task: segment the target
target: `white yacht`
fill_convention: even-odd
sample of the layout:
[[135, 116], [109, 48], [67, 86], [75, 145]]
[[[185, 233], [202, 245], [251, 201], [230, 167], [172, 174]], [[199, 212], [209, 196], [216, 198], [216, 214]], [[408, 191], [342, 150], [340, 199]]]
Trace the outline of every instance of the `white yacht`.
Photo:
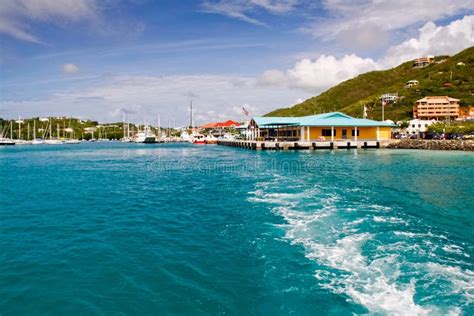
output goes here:
[[133, 142], [138, 143], [155, 143], [156, 139], [156, 136], [152, 133], [150, 131], [146, 130], [147, 131], [138, 132], [133, 139]]

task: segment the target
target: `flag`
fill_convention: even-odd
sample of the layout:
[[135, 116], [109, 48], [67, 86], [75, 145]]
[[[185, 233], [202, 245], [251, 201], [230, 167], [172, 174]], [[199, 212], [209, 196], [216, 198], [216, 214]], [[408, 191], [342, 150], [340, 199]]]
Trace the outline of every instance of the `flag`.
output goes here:
[[243, 112], [246, 117], [247, 115], [248, 117], [249, 113], [245, 108], [246, 107], [242, 107]]

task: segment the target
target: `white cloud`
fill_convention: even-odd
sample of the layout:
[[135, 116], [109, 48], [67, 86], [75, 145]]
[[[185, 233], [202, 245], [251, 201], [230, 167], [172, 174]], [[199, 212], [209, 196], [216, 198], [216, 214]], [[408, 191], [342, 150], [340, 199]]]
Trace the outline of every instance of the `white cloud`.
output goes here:
[[323, 55], [314, 60], [306, 58], [300, 60], [290, 69], [284, 72], [279, 70], [269, 70], [263, 73], [258, 80], [258, 84], [278, 86], [284, 85], [318, 93], [343, 81], [369, 71], [390, 68], [415, 58], [428, 55], [450, 55], [474, 45], [474, 16], [465, 16], [464, 18], [456, 20], [445, 26], [436, 26], [433, 22], [429, 22], [419, 29], [418, 38], [412, 38], [389, 48], [381, 59], [363, 58], [354, 54], [346, 55], [339, 59], [334, 56]]
[[363, 58], [353, 55], [346, 55], [339, 59], [333, 56], [329, 56], [323, 55], [313, 61], [306, 58], [297, 62], [294, 67], [286, 71], [286, 73], [276, 70], [271, 70], [266, 72], [259, 78], [259, 82], [271, 85], [278, 85], [285, 84], [290, 87], [298, 88], [318, 93], [345, 80], [349, 79], [361, 73], [373, 70], [378, 69], [379, 65], [373, 60], [369, 58]]
[[326, 0], [323, 6], [329, 17], [318, 20], [304, 29], [319, 38], [326, 40], [337, 40], [348, 47], [360, 49], [373, 49], [378, 47], [382, 44], [388, 43], [390, 31], [401, 30], [413, 25], [418, 25], [427, 21], [435, 21], [462, 13], [472, 12], [473, 4], [472, 0], [458, 0], [454, 1], [440, 0], [400, 0], [396, 1], [390, 0], [363, 0], [359, 1], [345, 0]]
[[78, 72], [79, 70], [79, 69], [76, 65], [69, 63], [63, 65], [63, 72], [67, 74], [73, 74]]
[[432, 55], [454, 54], [464, 49], [474, 45], [474, 15], [470, 15], [458, 20], [452, 21], [448, 26], [437, 26], [432, 22], [426, 23], [419, 31], [419, 37], [409, 39], [398, 45], [389, 48], [381, 62], [386, 67], [390, 67], [395, 66], [405, 61], [416, 58], [421, 56]]
[[293, 10], [300, 0], [219, 0], [217, 1], [204, 1], [201, 6], [204, 12], [219, 14], [238, 19], [255, 25], [266, 26], [264, 22], [250, 16], [251, 13], [257, 10], [264, 10], [272, 14], [284, 14]]
[[39, 22], [46, 22], [56, 24], [64, 21], [71, 22], [75, 22], [86, 19], [90, 20], [97, 18], [98, 6], [95, 0], [5, 0], [0, 2], [0, 32], [11, 37], [24, 41], [35, 43], [41, 43], [41, 41], [32, 31], [28, 23]]

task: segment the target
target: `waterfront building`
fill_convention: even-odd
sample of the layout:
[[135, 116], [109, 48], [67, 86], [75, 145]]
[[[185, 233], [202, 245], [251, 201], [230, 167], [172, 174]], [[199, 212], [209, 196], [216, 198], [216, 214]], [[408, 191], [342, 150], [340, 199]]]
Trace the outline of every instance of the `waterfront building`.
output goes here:
[[451, 119], [455, 119], [459, 117], [459, 99], [451, 98], [447, 96], [428, 96], [421, 99], [417, 100], [413, 108], [413, 118], [432, 120], [430, 119], [440, 120]]
[[252, 118], [247, 127], [247, 131], [246, 135], [249, 140], [290, 141], [312, 141], [325, 140], [329, 141], [342, 140], [381, 140], [390, 139], [392, 135], [391, 129], [397, 126], [390, 122], [383, 122], [366, 119], [355, 118], [340, 112], [332, 112], [323, 114], [300, 117], [256, 117]]
[[427, 132], [430, 125], [436, 122], [436, 120], [431, 120], [413, 119], [408, 122], [408, 126], [406, 130], [409, 135], [419, 135]]
[[200, 126], [200, 130], [205, 130], [207, 134], [211, 135], [215, 137], [222, 137], [227, 134], [233, 129], [234, 129], [240, 125], [241, 124], [237, 122], [232, 120], [228, 120], [224, 122], [216, 122], [210, 123]]

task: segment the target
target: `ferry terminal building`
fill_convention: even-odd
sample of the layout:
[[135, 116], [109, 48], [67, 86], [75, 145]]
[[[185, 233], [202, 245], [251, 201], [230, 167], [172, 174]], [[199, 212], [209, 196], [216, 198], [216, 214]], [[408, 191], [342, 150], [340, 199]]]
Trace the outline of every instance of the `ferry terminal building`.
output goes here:
[[247, 131], [246, 135], [248, 140], [268, 141], [305, 141], [309, 142], [318, 141], [352, 140], [356, 141], [368, 140], [372, 140], [376, 141], [390, 139], [392, 135], [391, 129], [398, 126], [392, 123], [365, 119], [355, 118], [340, 112], [333, 112], [323, 114], [300, 117], [253, 117], [247, 126]]

